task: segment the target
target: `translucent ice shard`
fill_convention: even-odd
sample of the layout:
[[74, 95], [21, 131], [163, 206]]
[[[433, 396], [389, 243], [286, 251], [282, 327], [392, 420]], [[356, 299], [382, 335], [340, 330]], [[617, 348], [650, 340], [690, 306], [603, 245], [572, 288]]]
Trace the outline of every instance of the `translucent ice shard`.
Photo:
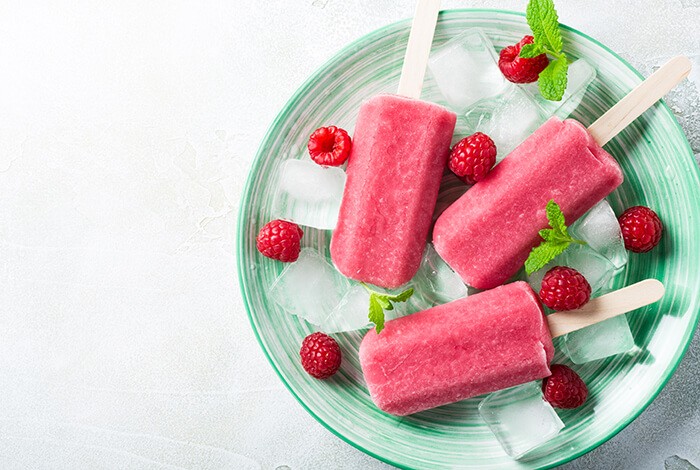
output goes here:
[[565, 426], [550, 404], [543, 399], [540, 380], [492, 393], [482, 400], [478, 408], [481, 415], [507, 454], [517, 459], [557, 435]]
[[627, 352], [635, 348], [635, 344], [625, 315], [620, 315], [604, 321], [573, 332], [566, 335], [563, 345], [564, 353], [576, 364], [580, 364]]
[[445, 44], [431, 54], [429, 62], [429, 69], [449, 107], [458, 113], [463, 113], [471, 106], [478, 102], [501, 94], [509, 85], [497, 65], [497, 55], [491, 42], [480, 29], [469, 29]]
[[467, 296], [467, 288], [461, 279], [446, 263], [437, 253], [430, 242], [426, 246], [420, 268], [412, 280], [409, 285], [414, 288], [414, 296], [424, 300], [431, 307], [452, 301]]
[[313, 249], [309, 248], [303, 248], [297, 261], [288, 264], [272, 285], [269, 293], [271, 298], [286, 311], [320, 327], [326, 327], [329, 318], [348, 291], [350, 287], [349, 281], [336, 270], [323, 256]]
[[615, 268], [621, 268], [627, 263], [629, 256], [625, 248], [619, 223], [617, 217], [609, 204], [606, 200], [602, 200], [574, 223], [570, 226], [570, 232], [573, 237], [586, 241], [592, 249], [610, 261]]
[[310, 161], [302, 160], [286, 160], [279, 169], [278, 187], [273, 208], [273, 216], [292, 221], [298, 224], [323, 229], [333, 229], [336, 225], [346, 179], [346, 174], [342, 169], [333, 167], [323, 167]]
[[482, 132], [491, 137], [497, 148], [497, 161], [500, 161], [535, 131], [547, 119], [539, 105], [534, 101], [530, 95], [519, 87], [511, 84], [506, 92], [500, 97], [485, 104], [472, 109], [467, 115], [467, 119], [471, 122], [476, 122], [473, 130]]

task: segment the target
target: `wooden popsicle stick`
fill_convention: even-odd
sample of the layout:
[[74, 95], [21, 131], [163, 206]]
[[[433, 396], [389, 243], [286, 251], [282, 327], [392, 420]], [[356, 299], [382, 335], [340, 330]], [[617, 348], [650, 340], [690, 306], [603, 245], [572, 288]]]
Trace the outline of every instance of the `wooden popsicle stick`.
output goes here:
[[655, 279], [647, 279], [602, 296], [592, 299], [580, 309], [553, 313], [547, 319], [552, 337], [557, 337], [594, 324], [616, 316], [656, 302], [664, 295], [665, 289], [662, 283]]
[[440, 0], [419, 0], [413, 20], [403, 64], [398, 90], [397, 94], [411, 98], [418, 99], [421, 93], [427, 64], [432, 43], [440, 6]]
[[646, 79], [592, 124], [588, 130], [598, 144], [602, 147], [685, 78], [690, 72], [692, 66], [690, 60], [682, 55], [673, 58]]

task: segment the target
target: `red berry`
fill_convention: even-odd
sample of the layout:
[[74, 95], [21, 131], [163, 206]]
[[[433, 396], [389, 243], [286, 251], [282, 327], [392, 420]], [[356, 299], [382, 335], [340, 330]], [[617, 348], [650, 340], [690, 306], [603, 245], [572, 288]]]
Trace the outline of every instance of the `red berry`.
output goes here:
[[300, 352], [301, 360], [304, 370], [312, 376], [318, 379], [324, 379], [333, 375], [340, 367], [342, 356], [340, 348], [338, 344], [334, 339], [323, 333], [317, 332], [308, 336], [303, 340]]
[[577, 373], [567, 366], [554, 363], [551, 367], [551, 375], [543, 380], [542, 388], [545, 400], [549, 402], [553, 407], [567, 409], [579, 407], [585, 402], [588, 394], [588, 390], [586, 385]]
[[568, 267], [560, 266], [556, 266], [548, 271], [543, 278], [540, 293], [540, 297], [543, 303], [551, 309], [559, 311], [576, 309], [581, 307], [587, 303], [590, 299], [591, 291], [591, 286], [582, 274], [576, 270]]
[[453, 148], [450, 155], [448, 165], [451, 171], [467, 184], [474, 184], [484, 178], [495, 164], [497, 152], [496, 146], [491, 138], [484, 133], [478, 132], [460, 140]]
[[619, 218], [619, 221], [625, 245], [628, 250], [639, 253], [648, 252], [658, 244], [661, 238], [663, 227], [661, 221], [656, 213], [652, 210], [644, 206], [636, 206], [628, 208]]
[[529, 83], [537, 81], [539, 74], [549, 65], [549, 60], [545, 53], [532, 58], [520, 58], [519, 55], [524, 44], [532, 44], [534, 40], [533, 36], [527, 35], [520, 42], [514, 45], [508, 46], [501, 51], [498, 64], [501, 71], [507, 80], [516, 83]]
[[282, 220], [276, 219], [265, 225], [260, 231], [256, 239], [257, 248], [264, 256], [284, 262], [292, 262], [297, 260], [300, 252], [300, 241], [303, 235], [302, 229], [294, 223]]
[[347, 159], [350, 153], [351, 147], [351, 139], [346, 131], [335, 126], [317, 128], [310, 136], [307, 147], [311, 157], [317, 164], [327, 166], [338, 166], [343, 164]]

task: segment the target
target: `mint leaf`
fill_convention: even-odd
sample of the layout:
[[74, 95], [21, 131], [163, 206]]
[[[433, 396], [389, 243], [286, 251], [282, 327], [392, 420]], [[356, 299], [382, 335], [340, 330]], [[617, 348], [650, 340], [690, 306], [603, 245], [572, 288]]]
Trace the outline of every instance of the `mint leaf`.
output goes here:
[[526, 44], [522, 47], [520, 52], [519, 57], [524, 58], [533, 58], [538, 56], [546, 52], [540, 44], [532, 43], [534, 44]]
[[543, 229], [539, 231], [540, 238], [541, 237], [542, 238], [546, 241], [554, 240], [555, 238], [554, 230], [552, 229]]
[[539, 43], [554, 53], [562, 52], [563, 44], [559, 28], [558, 15], [554, 5], [553, 0], [530, 0], [527, 6], [526, 13], [526, 18], [535, 39], [535, 43]]
[[413, 288], [410, 288], [406, 290], [397, 295], [389, 297], [391, 298], [389, 299], [395, 302], [404, 302], [408, 300], [413, 294], [414, 292]]
[[395, 302], [405, 302], [414, 294], [414, 289], [410, 288], [396, 295], [387, 294], [382, 292], [375, 291], [368, 287], [365, 283], [361, 283], [364, 288], [370, 293], [369, 310], [368, 319], [375, 324], [375, 329], [377, 333], [380, 333], [384, 327], [385, 317], [384, 312], [385, 310], [390, 311], [395, 308], [393, 304]]
[[553, 259], [564, 251], [573, 242], [582, 244], [586, 243], [572, 238], [568, 233], [564, 215], [560, 207], [554, 200], [550, 200], [547, 204], [545, 210], [548, 221], [551, 228], [539, 230], [539, 234], [543, 241], [537, 246], [533, 248], [525, 262], [526, 273], [529, 275], [541, 269]]
[[526, 273], [529, 275], [541, 269], [554, 258], [560, 254], [569, 246], [568, 242], [556, 241], [558, 242], [545, 242], [534, 248], [532, 250], [525, 263]]
[[554, 200], [550, 200], [547, 204], [545, 210], [548, 221], [551, 227], [556, 231], [566, 234], [566, 229], [565, 218], [563, 213], [560, 207]]
[[526, 11], [527, 22], [533, 32], [534, 40], [532, 45], [526, 45], [522, 47], [520, 57], [529, 58], [545, 53], [553, 57], [548, 65], [539, 75], [538, 82], [540, 93], [545, 99], [553, 101], [561, 101], [567, 86], [568, 61], [566, 56], [563, 52], [563, 42], [559, 26], [558, 15], [554, 6], [553, 0], [529, 0]]
[[377, 301], [377, 297], [371, 294], [369, 305], [369, 312], [368, 317], [371, 322], [375, 324], [376, 333], [380, 333], [384, 327], [385, 318], [383, 309]]
[[567, 86], [568, 63], [565, 54], [561, 53], [559, 58], [551, 60], [548, 66], [539, 74], [538, 83], [539, 89], [541, 94], [545, 99], [553, 101], [561, 101]]
[[372, 293], [370, 298], [374, 298], [375, 302], [379, 305], [380, 305], [382, 309], [386, 310], [390, 310], [394, 308], [393, 307], [390, 302], [388, 296], [376, 293]]

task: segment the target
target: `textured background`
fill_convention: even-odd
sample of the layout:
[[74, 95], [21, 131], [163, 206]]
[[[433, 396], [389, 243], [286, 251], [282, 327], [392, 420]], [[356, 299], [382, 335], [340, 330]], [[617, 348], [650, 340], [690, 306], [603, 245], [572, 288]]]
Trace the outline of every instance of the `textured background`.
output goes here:
[[[0, 351], [0, 468], [128, 468], [375, 469], [388, 467], [345, 444], [313, 420], [289, 394], [267, 364], [250, 330], [237, 287], [233, 249], [236, 212], [247, 169], [268, 125], [301, 82], [344, 45], [366, 33], [412, 14], [414, 1], [364, 0], [269, 0], [265, 2], [61, 1], [40, 3], [0, 0]], [[674, 54], [700, 54], [700, 0], [592, 0], [585, 2], [558, 0], [560, 20], [602, 41], [645, 74]], [[696, 337], [677, 373], [649, 409], [615, 438], [565, 468], [661, 469], [665, 457], [676, 453], [700, 465], [700, 340]], [[700, 102], [697, 77], [668, 98], [698, 155], [700, 151]], [[524, 10], [525, 0], [444, 1], [443, 8], [479, 7]]]

